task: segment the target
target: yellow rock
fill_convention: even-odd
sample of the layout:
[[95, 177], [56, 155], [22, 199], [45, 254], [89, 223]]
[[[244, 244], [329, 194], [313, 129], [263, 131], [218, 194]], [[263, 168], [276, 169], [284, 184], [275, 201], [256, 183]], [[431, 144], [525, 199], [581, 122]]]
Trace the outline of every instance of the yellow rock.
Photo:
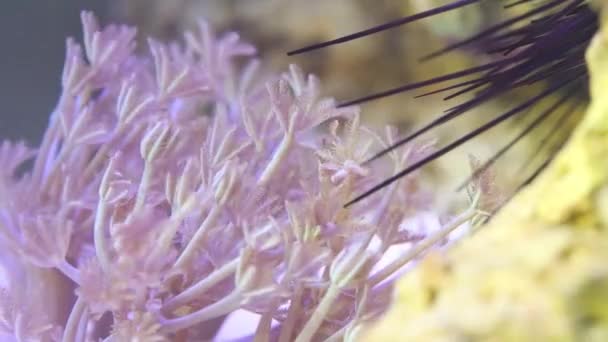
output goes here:
[[360, 341], [608, 341], [608, 20], [604, 20], [604, 30], [595, 36], [586, 54], [591, 76], [591, 102], [584, 118], [559, 156], [535, 182], [521, 193], [485, 228], [444, 255], [429, 255], [418, 267], [399, 282], [394, 304], [385, 317], [362, 333]]

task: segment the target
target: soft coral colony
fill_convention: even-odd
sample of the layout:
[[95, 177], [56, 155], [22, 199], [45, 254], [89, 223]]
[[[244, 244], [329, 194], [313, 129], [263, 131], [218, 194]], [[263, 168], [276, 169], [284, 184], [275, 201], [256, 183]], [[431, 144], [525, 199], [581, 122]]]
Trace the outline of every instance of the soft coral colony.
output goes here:
[[[477, 201], [455, 218], [433, 212], [430, 194], [424, 190], [415, 174], [404, 178], [385, 191], [347, 209], [342, 205], [356, 193], [429, 153], [431, 145], [418, 143], [391, 153], [391, 164], [371, 167], [363, 164], [370, 150], [390, 146], [397, 138], [393, 129], [379, 134], [360, 126], [356, 107], [337, 109], [332, 99], [321, 99], [317, 80], [294, 67], [278, 77], [258, 77], [254, 48], [232, 33], [216, 37], [205, 23], [186, 35], [184, 44], [166, 44], [148, 40], [149, 55], [135, 54], [135, 29], [122, 26], [99, 27], [92, 13], [83, 13], [84, 46], [68, 39], [61, 95], [39, 148], [34, 151], [21, 143], [3, 142], [0, 146], [0, 221], [1, 263], [5, 276], [0, 303], [0, 330], [7, 339], [21, 341], [82, 341], [101, 338], [111, 341], [201, 340], [207, 323], [241, 309], [261, 314], [255, 340], [303, 341], [352, 337], [360, 325], [382, 314], [390, 302], [393, 275], [432, 245], [444, 245], [456, 236], [453, 231], [479, 219]], [[414, 246], [389, 262], [381, 262], [390, 247], [404, 244]], [[326, 134], [317, 129], [320, 123], [332, 121]]]

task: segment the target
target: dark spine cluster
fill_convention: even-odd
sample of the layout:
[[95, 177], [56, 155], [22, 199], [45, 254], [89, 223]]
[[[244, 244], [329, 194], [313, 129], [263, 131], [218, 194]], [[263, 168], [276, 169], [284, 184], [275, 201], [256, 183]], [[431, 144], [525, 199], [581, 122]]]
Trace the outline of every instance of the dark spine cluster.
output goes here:
[[[501, 97], [514, 90], [524, 88], [531, 95], [512, 108], [449, 143], [423, 159], [373, 187], [345, 205], [350, 205], [372, 194], [402, 177], [437, 159], [468, 141], [513, 117], [535, 116], [521, 132], [501, 148], [472, 175], [469, 180], [488, 167], [526, 135], [551, 117], [557, 115], [553, 122], [556, 128], [562, 127], [583, 102], [578, 94], [586, 87], [588, 76], [584, 55], [587, 47], [598, 26], [597, 14], [590, 8], [585, 0], [531, 0], [503, 1], [505, 9], [527, 4], [529, 9], [522, 13], [495, 24], [468, 38], [449, 45], [438, 51], [432, 52], [423, 57], [422, 61], [440, 57], [457, 49], [469, 48], [486, 53], [491, 57], [488, 62], [471, 68], [456, 71], [418, 82], [401, 85], [394, 88], [342, 102], [340, 106], [355, 105], [414, 90], [425, 90], [420, 96], [444, 94], [444, 101], [466, 95], [460, 104], [447, 110], [444, 114], [403, 138], [392, 146], [376, 153], [369, 161], [373, 160], [435, 128], [490, 101]], [[288, 54], [297, 54], [346, 42], [449, 11], [458, 10], [482, 0], [460, 0], [420, 13], [399, 19], [343, 37], [295, 50]], [[544, 146], [553, 146], [548, 159], [542, 162], [523, 183], [527, 184], [547, 165], [567, 135], [555, 133], [560, 129], [553, 129], [540, 140], [541, 144], [523, 165], [528, 165]], [[549, 96], [555, 96], [555, 102], [540, 112], [535, 108]], [[548, 141], [557, 141], [551, 145]]]

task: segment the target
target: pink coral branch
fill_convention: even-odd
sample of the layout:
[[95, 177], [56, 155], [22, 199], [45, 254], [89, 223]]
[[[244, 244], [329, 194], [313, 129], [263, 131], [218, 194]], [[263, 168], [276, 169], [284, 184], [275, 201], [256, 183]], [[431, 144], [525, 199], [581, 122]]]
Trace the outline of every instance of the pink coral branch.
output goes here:
[[[120, 341], [163, 341], [187, 337], [205, 325], [241, 309], [263, 315], [256, 338], [305, 341], [350, 336], [359, 327], [384, 312], [390, 303], [390, 286], [378, 285], [425, 251], [454, 236], [448, 233], [473, 220], [478, 211], [468, 211], [456, 222], [436, 231], [442, 216], [431, 209], [430, 195], [414, 174], [392, 185], [380, 198], [368, 198], [354, 208], [343, 208], [344, 201], [393, 172], [387, 167], [364, 164], [372, 151], [390, 145], [396, 138], [391, 130], [386, 140], [362, 125], [357, 107], [337, 108], [333, 99], [323, 97], [319, 80], [292, 65], [283, 75], [257, 76], [259, 61], [252, 57], [257, 50], [234, 33], [217, 36], [206, 23], [201, 22], [194, 33], [187, 33], [183, 44], [148, 40], [149, 53], [135, 53], [135, 28], [113, 25], [102, 27], [91, 13], [83, 12], [83, 45], [68, 39], [62, 80], [62, 92], [38, 150], [7, 142], [0, 143], [0, 244], [23, 259], [25, 271], [4, 260], [9, 277], [37, 279], [33, 283], [45, 283], [49, 312], [61, 304], [72, 311], [68, 321], [11, 309], [0, 299], [0, 313], [9, 312], [0, 327], [19, 339], [53, 336], [66, 341], [84, 338], [86, 330], [100, 333], [86, 338]], [[415, 143], [389, 153], [395, 167], [401, 169], [428, 153], [428, 146]], [[411, 251], [371, 273], [390, 248], [405, 242], [414, 243]], [[63, 291], [78, 296], [75, 304], [54, 295]], [[34, 307], [28, 298], [18, 298], [17, 305]], [[319, 129], [329, 119], [329, 135]], [[414, 224], [426, 217], [434, 225]], [[23, 170], [25, 163], [33, 158], [33, 168]], [[41, 280], [33, 276], [40, 270], [47, 271]], [[53, 274], [61, 280], [53, 282], [48, 274]], [[103, 323], [108, 314], [113, 323]], [[488, 188], [482, 184], [472, 191]]]

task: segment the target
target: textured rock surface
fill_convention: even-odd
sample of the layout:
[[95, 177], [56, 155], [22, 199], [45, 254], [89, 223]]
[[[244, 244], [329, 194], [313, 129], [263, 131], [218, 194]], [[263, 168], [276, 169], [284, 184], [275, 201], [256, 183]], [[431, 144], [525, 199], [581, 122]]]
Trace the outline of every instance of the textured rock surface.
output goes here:
[[587, 60], [591, 73], [591, 89], [592, 101], [583, 120], [564, 149], [539, 179], [514, 199], [493, 221], [489, 226], [445, 255], [431, 255], [424, 260], [420, 267], [400, 281], [393, 309], [384, 319], [367, 331], [361, 341], [608, 341], [608, 192], [608, 99], [605, 95], [608, 85], [608, 24], [604, 14], [603, 31], [597, 34], [587, 52]]

